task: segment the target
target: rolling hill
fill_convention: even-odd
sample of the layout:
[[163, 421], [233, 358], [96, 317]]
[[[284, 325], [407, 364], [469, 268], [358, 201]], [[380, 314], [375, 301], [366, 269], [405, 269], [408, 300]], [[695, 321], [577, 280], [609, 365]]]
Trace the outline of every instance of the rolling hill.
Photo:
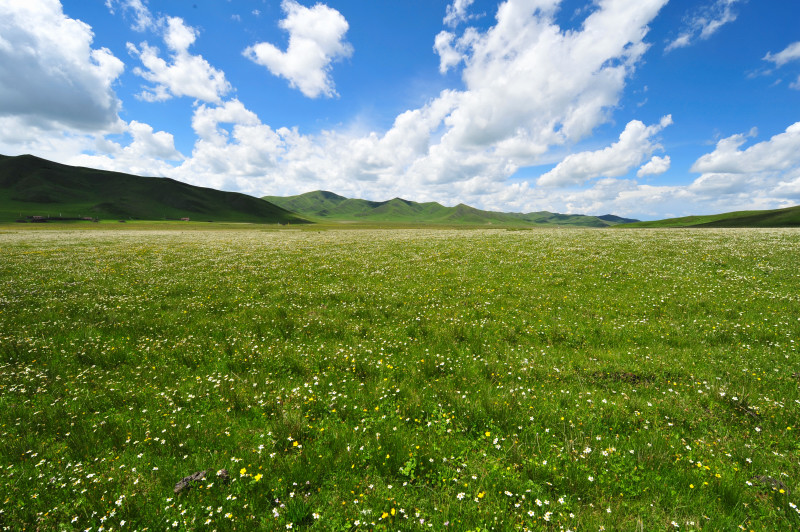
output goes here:
[[352, 221], [375, 222], [418, 223], [464, 225], [490, 225], [519, 227], [549, 225], [564, 225], [588, 227], [604, 227], [637, 221], [610, 215], [599, 217], [579, 215], [554, 214], [546, 211], [530, 213], [507, 213], [481, 210], [462, 204], [452, 207], [447, 207], [435, 202], [420, 203], [397, 198], [380, 202], [347, 198], [328, 191], [314, 191], [299, 195], [283, 197], [279, 196], [265, 196], [263, 199], [308, 218], [320, 221]]
[[0, 155], [0, 222], [9, 222], [18, 219], [29, 219], [34, 216], [68, 219], [82, 218], [156, 220], [189, 218], [193, 220], [262, 223], [309, 223], [299, 216], [269, 202], [243, 194], [198, 187], [167, 178], [145, 177], [60, 164], [29, 155], [11, 157]]
[[662, 227], [734, 228], [741, 227], [761, 227], [765, 228], [788, 227], [800, 227], [800, 205], [783, 209], [748, 211], [740, 211], [711, 215], [681, 217], [654, 221], [638, 222], [630, 225], [629, 227], [649, 227], [653, 228]]

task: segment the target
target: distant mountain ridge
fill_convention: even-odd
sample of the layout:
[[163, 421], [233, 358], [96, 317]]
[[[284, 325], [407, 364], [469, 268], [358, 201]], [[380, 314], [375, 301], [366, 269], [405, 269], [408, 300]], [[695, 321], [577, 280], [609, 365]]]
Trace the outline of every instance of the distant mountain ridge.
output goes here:
[[261, 199], [239, 193], [221, 191], [194, 186], [167, 178], [149, 177], [64, 165], [29, 155], [11, 157], [0, 155], [0, 221], [10, 221], [32, 217], [82, 218], [158, 220], [187, 218], [200, 221], [220, 221], [262, 223], [309, 223], [295, 214]]
[[319, 190], [293, 196], [264, 196], [263, 199], [308, 218], [322, 220], [338, 221], [391, 222], [471, 225], [489, 225], [522, 227], [529, 226], [564, 225], [587, 227], [605, 227], [638, 221], [613, 215], [595, 216], [558, 214], [545, 211], [529, 213], [508, 213], [482, 210], [463, 204], [452, 207], [447, 207], [435, 202], [420, 203], [399, 198], [380, 202], [347, 198], [328, 191]]
[[747, 227], [758, 228], [800, 227], [800, 205], [788, 208], [768, 210], [738, 211], [711, 215], [691, 216], [635, 223], [631, 227], [655, 228], [662, 227], [666, 228], [670, 227], [721, 228], [743, 228]]

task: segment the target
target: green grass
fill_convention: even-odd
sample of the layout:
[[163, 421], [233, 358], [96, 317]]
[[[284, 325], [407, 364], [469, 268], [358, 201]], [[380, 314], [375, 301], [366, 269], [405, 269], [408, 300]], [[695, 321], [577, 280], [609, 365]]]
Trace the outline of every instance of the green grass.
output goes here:
[[[260, 199], [242, 194], [197, 187], [166, 178], [142, 177], [126, 174], [63, 165], [28, 155], [13, 157], [0, 156], [0, 223], [37, 216], [52, 218], [98, 218], [104, 220], [179, 220], [185, 217], [198, 221], [266, 223], [308, 223], [296, 215]], [[86, 226], [92, 222], [78, 222]]]
[[582, 227], [604, 227], [634, 221], [610, 215], [600, 217], [580, 215], [555, 214], [546, 211], [530, 213], [509, 213], [480, 210], [463, 204], [452, 207], [447, 207], [435, 202], [420, 203], [398, 198], [380, 202], [348, 198], [326, 191], [314, 191], [299, 195], [286, 197], [266, 195], [263, 199], [318, 222], [329, 223], [337, 221], [365, 223], [411, 223], [431, 225], [439, 225], [523, 227], [556, 225]]
[[674, 227], [735, 228], [760, 227], [764, 228], [781, 227], [800, 227], [800, 206], [772, 210], [750, 211], [741, 211], [701, 216], [692, 216], [645, 222], [636, 222], [628, 227], [639, 227], [662, 228]]
[[[793, 530], [800, 524], [797, 512], [800, 295], [800, 232], [789, 230], [380, 230], [268, 230], [256, 226], [186, 231], [180, 225], [102, 226], [97, 230], [0, 226], [0, 528], [7, 530], [83, 530], [87, 529], [214, 530], [394, 530], [663, 530], [679, 526], [681, 530]], [[209, 481], [185, 494], [173, 495], [173, 484], [198, 470], [211, 470]], [[214, 474], [225, 467], [233, 478], [228, 484]]]

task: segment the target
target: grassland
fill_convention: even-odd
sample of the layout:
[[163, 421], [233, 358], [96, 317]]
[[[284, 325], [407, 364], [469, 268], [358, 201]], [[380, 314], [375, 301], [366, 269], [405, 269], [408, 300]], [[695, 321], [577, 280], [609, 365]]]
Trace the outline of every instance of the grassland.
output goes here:
[[243, 194], [198, 187], [166, 178], [146, 177], [59, 164], [29, 155], [11, 157], [0, 155], [0, 224], [37, 216], [49, 218], [98, 218], [104, 220], [179, 220], [185, 217], [205, 222], [290, 223], [307, 223], [304, 219], [268, 202]]
[[630, 227], [665, 228], [672, 227], [721, 228], [763, 228], [786, 227], [800, 227], [800, 205], [788, 208], [768, 210], [740, 211], [710, 215], [692, 216], [634, 223]]
[[[94, 231], [7, 226], [0, 229], [0, 522], [2, 530], [529, 530], [787, 530], [798, 529], [799, 425], [800, 232], [790, 230], [394, 230], [372, 231], [246, 230], [214, 231], [119, 227]], [[211, 471], [204, 482], [179, 496], [172, 492], [178, 479], [200, 470]], [[230, 482], [215, 475], [222, 468], [230, 471]]]

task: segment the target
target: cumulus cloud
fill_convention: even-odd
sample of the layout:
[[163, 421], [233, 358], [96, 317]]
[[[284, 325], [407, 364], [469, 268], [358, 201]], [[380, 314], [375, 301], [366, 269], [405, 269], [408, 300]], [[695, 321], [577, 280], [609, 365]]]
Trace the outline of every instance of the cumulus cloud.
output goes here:
[[142, 0], [106, 0], [106, 6], [113, 15], [116, 7], [121, 7], [126, 14], [132, 15], [133, 19], [132, 29], [136, 31], [143, 31], [156, 28], [158, 24], [158, 20], [152, 14], [146, 5]]
[[659, 175], [664, 173], [670, 168], [671, 160], [669, 156], [662, 157], [653, 156], [650, 161], [640, 168], [637, 173], [637, 177], [641, 177], [651, 175]]
[[608, 178], [597, 180], [587, 188], [565, 191], [556, 196], [546, 195], [544, 189], [520, 189], [518, 201], [526, 206], [548, 205], [554, 210], [562, 212], [587, 212], [591, 213], [610, 212], [625, 216], [649, 217], [682, 216], [692, 214], [707, 214], [740, 210], [783, 208], [795, 205], [800, 198], [800, 121], [787, 127], [784, 132], [774, 135], [770, 139], [745, 147], [745, 143], [755, 135], [755, 131], [731, 136], [720, 140], [713, 151], [699, 158], [690, 170], [702, 174], [689, 185], [657, 186], [639, 184], [632, 180]]
[[221, 103], [221, 97], [230, 92], [231, 86], [222, 71], [215, 69], [201, 56], [190, 54], [188, 50], [197, 38], [197, 31], [184, 23], [182, 19], [175, 17], [166, 18], [164, 40], [171, 54], [169, 62], [160, 57], [160, 50], [144, 42], [138, 47], [131, 43], [127, 43], [128, 52], [140, 59], [144, 68], [136, 67], [133, 72], [155, 85], [146, 89], [137, 96], [147, 101], [164, 101], [174, 97], [186, 96], [208, 102]]
[[42, 0], [35, 2], [0, 2], [0, 116], [26, 117], [26, 123], [47, 129], [46, 124], [51, 124], [53, 128], [64, 127], [85, 130], [109, 128], [115, 126], [120, 105], [112, 86], [124, 69], [124, 64], [106, 48], [92, 49], [93, 31], [83, 22], [66, 16], [58, 0]]
[[462, 76], [467, 89], [456, 94], [454, 108], [443, 120], [439, 142], [431, 145], [429, 152], [410, 167], [410, 177], [430, 183], [448, 183], [475, 176], [502, 180], [513, 174], [519, 167], [535, 163], [550, 147], [581, 139], [606, 120], [608, 110], [617, 103], [627, 77], [647, 49], [644, 39], [650, 22], [665, 4], [665, 0], [645, 0], [631, 4], [607, 0], [597, 2], [595, 10], [586, 18], [580, 30], [564, 31], [555, 23], [555, 15], [560, 2], [554, 0], [512, 1], [499, 5], [495, 25], [482, 33], [471, 27], [460, 37], [441, 36], [439, 50], [454, 54], [440, 64], [442, 70], [463, 60], [465, 65]]
[[788, 206], [789, 199], [798, 199], [798, 184], [800, 184], [800, 122], [788, 126], [784, 132], [776, 135], [767, 140], [742, 149], [749, 136], [755, 133], [734, 135], [723, 139], [718, 142], [714, 151], [699, 158], [691, 167], [691, 171], [702, 174], [686, 188], [699, 201], [724, 197], [732, 201], [738, 200], [747, 208], [746, 200], [768, 204], [763, 208], [773, 208], [779, 206]]
[[461, 23], [465, 22], [474, 17], [474, 15], [470, 15], [468, 12], [469, 7], [474, 3], [474, 0], [454, 0], [452, 4], [448, 5], [446, 11], [446, 15], [443, 20], [443, 23], [448, 26], [454, 27]]
[[454, 45], [456, 38], [456, 34], [446, 31], [442, 31], [435, 37], [434, 46], [434, 50], [440, 58], [440, 65], [439, 69], [442, 74], [446, 73], [449, 69], [459, 64], [463, 59], [463, 52], [456, 49]]
[[698, 40], [708, 39], [724, 25], [735, 21], [738, 15], [734, 10], [734, 6], [743, 0], [717, 0], [700, 8], [685, 22], [684, 27], [678, 37], [668, 43], [664, 51], [668, 52], [677, 48], [688, 47]]
[[764, 172], [785, 171], [800, 165], [800, 121], [787, 127], [785, 131], [772, 137], [768, 140], [753, 145], [743, 150], [739, 149], [747, 140], [747, 135], [739, 134], [722, 139], [718, 142], [715, 151], [700, 157], [693, 165], [690, 171], [704, 173], [748, 174]]
[[[470, 27], [452, 39], [463, 67], [464, 90], [445, 90], [421, 107], [401, 113], [386, 132], [324, 131], [315, 135], [303, 135], [295, 129], [272, 129], [236, 100], [197, 107], [193, 123], [198, 138], [191, 155], [169, 176], [207, 186], [223, 186], [259, 195], [270, 193], [295, 193], [325, 187], [343, 193], [376, 199], [376, 195], [402, 195], [411, 199], [458, 200], [488, 207], [509, 188], [508, 178], [523, 166], [537, 163], [552, 147], [577, 142], [606, 120], [648, 45], [644, 42], [649, 24], [667, 0], [643, 0], [633, 3], [599, 0], [579, 30], [563, 31], [555, 22], [558, 0], [521, 1], [510, 0], [499, 5], [495, 25], [482, 31]], [[542, 199], [535, 188], [530, 188], [528, 206]], [[652, 154], [642, 148], [631, 169]], [[295, 4], [286, 1], [287, 10]]]
[[120, 142], [111, 141], [103, 137], [96, 137], [94, 145], [93, 154], [82, 154], [70, 157], [65, 163], [115, 171], [122, 171], [145, 176], [167, 176], [174, 168], [170, 161], [179, 161], [185, 158], [175, 148], [173, 135], [163, 131], [154, 131], [151, 125], [132, 120], [125, 128], [124, 132], [129, 139], [128, 143], [124, 147]]
[[662, 118], [659, 124], [646, 127], [641, 121], [635, 120], [628, 123], [617, 142], [601, 150], [593, 151], [587, 151], [569, 155], [553, 169], [539, 177], [537, 184], [541, 186], [561, 186], [578, 185], [596, 177], [617, 177], [626, 174], [633, 168], [641, 164], [644, 159], [661, 146], [654, 142], [653, 137], [665, 127], [672, 124], [672, 119], [669, 115]]
[[293, 0], [284, 0], [281, 6], [287, 17], [280, 22], [281, 27], [289, 33], [288, 49], [284, 53], [271, 43], [261, 42], [244, 49], [244, 56], [267, 68], [273, 74], [287, 79], [291, 87], [299, 89], [308, 98], [316, 98], [322, 95], [329, 97], [336, 96], [334, 83], [331, 77], [331, 64], [335, 61], [352, 56], [353, 48], [344, 38], [349, 26], [345, 18], [336, 10], [320, 3], [311, 8], [305, 7]]

